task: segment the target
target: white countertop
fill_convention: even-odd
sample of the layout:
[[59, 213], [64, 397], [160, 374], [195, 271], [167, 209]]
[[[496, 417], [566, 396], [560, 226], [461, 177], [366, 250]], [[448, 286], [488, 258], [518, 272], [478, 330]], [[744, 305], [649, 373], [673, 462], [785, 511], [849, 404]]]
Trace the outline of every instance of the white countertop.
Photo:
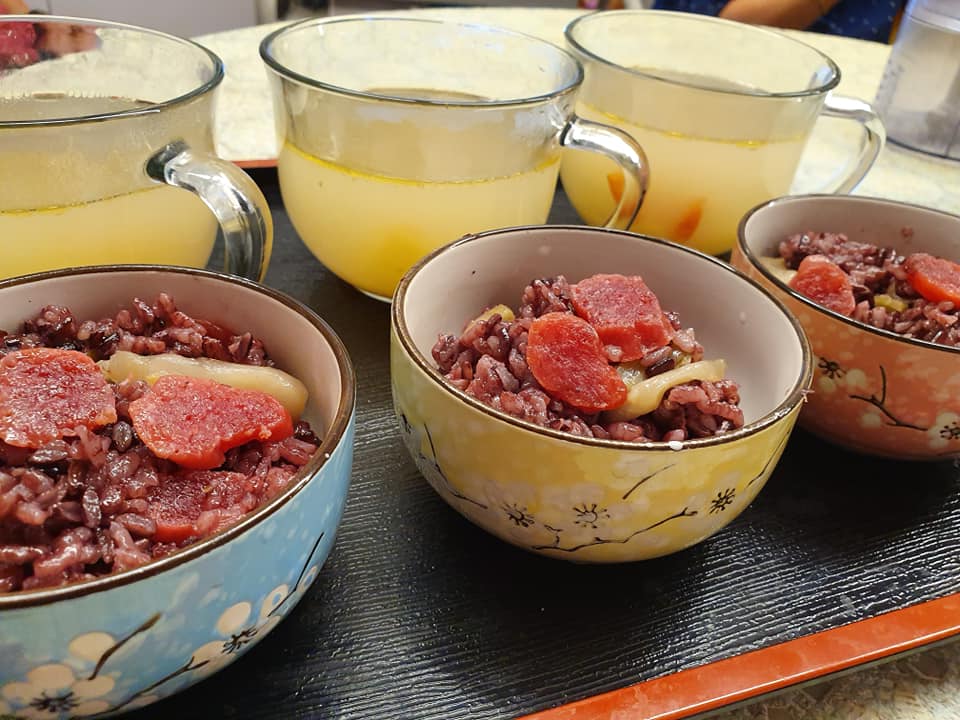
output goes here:
[[[785, 694], [716, 716], [718, 720], [943, 720], [960, 718], [960, 643], [954, 643]], [[276, 151], [271, 102], [265, 72], [257, 51], [260, 40], [277, 25], [249, 28], [196, 38], [224, 59], [227, 74], [218, 99], [217, 146], [221, 156], [234, 161], [273, 161]], [[960, 163], [942, 161], [888, 145], [856, 193], [887, 197], [960, 213]], [[873, 101], [889, 52], [889, 46], [845, 38], [804, 33], [791, 33], [831, 56], [841, 68], [842, 80], [837, 92]], [[538, 36], [562, 45], [562, 29], [580, 11], [563, 9], [500, 8], [432, 8], [397, 12], [499, 25]], [[796, 192], [813, 191], [843, 160], [845, 151], [835, 121], [821, 122], [811, 139], [794, 186]]]

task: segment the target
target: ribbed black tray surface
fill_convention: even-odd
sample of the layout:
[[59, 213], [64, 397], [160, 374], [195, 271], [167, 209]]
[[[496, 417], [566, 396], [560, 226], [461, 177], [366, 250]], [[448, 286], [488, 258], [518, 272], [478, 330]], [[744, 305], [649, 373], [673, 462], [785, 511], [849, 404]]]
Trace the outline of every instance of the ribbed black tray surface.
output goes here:
[[[254, 173], [273, 209], [277, 237], [267, 283], [300, 299], [323, 316], [346, 343], [358, 374], [358, 426], [353, 483], [337, 542], [315, 585], [286, 620], [236, 664], [182, 694], [128, 717], [132, 719], [208, 718], [512, 718], [960, 591], [960, 470], [952, 464], [909, 464], [867, 459], [833, 448], [797, 430], [770, 482], [751, 507], [721, 533], [692, 549], [655, 561], [621, 566], [580, 566], [528, 554], [488, 536], [450, 509], [421, 478], [402, 446], [391, 410], [388, 359], [388, 307], [355, 291], [326, 271], [301, 244], [282, 206], [273, 170]], [[577, 217], [559, 193], [550, 222], [577, 223]]]

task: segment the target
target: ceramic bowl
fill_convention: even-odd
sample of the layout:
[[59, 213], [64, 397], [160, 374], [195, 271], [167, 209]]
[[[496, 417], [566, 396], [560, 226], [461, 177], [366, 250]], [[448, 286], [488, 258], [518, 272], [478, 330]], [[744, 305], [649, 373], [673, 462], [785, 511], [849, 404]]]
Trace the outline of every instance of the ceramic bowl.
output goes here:
[[80, 318], [111, 316], [134, 296], [152, 300], [160, 291], [169, 293], [184, 312], [260, 336], [278, 365], [306, 383], [310, 396], [304, 416], [323, 439], [320, 449], [281, 495], [249, 514], [238, 524], [168, 556], [129, 571], [53, 589], [0, 594], [0, 716], [63, 718], [131, 709], [176, 693], [230, 663], [262, 639], [303, 596], [329, 553], [343, 509], [351, 472], [355, 382], [352, 366], [342, 342], [320, 318], [294, 300], [265, 287], [217, 273], [175, 268], [118, 267], [63, 270], [0, 282], [0, 328], [12, 330], [47, 304], [66, 305]]
[[[679, 551], [714, 534], [746, 508], [768, 480], [786, 444], [812, 373], [810, 350], [798, 324], [770, 294], [723, 263], [681, 246], [624, 232], [584, 227], [542, 226], [491, 231], [455, 242], [428, 257], [405, 276], [395, 295], [392, 310], [391, 372], [395, 410], [408, 450], [425, 478], [447, 503], [477, 525], [509, 543], [546, 556], [580, 562], [615, 562], [641, 560]], [[430, 352], [440, 333], [456, 333], [483, 309], [502, 302], [516, 308], [523, 289], [533, 278], [563, 274], [573, 283], [595, 273], [641, 274], [666, 309], [678, 311], [685, 327], [693, 326], [709, 357], [728, 360], [728, 376], [741, 382], [745, 427], [721, 436], [671, 443], [640, 444], [581, 438], [530, 424], [494, 410], [448, 384], [435, 367]]]
[[896, 247], [902, 255], [920, 251], [960, 262], [960, 218], [942, 211], [880, 199], [854, 196], [797, 196], [773, 200], [750, 211], [741, 222], [732, 260], [735, 265], [767, 288], [796, 315], [808, 336], [815, 356], [814, 387], [799, 419], [801, 426], [829, 441], [858, 452], [899, 459], [934, 460], [960, 456], [960, 349], [911, 339], [872, 327], [826, 309], [789, 288], [758, 260], [763, 256], [776, 256], [778, 243], [792, 233], [808, 231], [843, 232], [855, 240]]

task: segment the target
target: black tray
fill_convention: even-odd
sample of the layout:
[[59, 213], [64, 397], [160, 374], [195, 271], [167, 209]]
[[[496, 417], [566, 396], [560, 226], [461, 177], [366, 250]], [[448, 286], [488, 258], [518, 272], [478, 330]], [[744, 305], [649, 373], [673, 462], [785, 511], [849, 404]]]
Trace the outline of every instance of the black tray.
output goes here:
[[[389, 389], [387, 305], [363, 296], [327, 272], [302, 246], [282, 206], [274, 170], [253, 172], [275, 212], [276, 244], [267, 283], [300, 299], [321, 314], [346, 342], [358, 375], [358, 427], [353, 485], [336, 544], [315, 585], [286, 620], [237, 663], [186, 692], [130, 716], [141, 720], [179, 718], [512, 718], [862, 620], [960, 591], [960, 470], [953, 464], [910, 464], [868, 459], [833, 448], [798, 430], [777, 469], [755, 503], [725, 530], [694, 548], [659, 560], [620, 566], [579, 566], [525, 553], [488, 536], [450, 509], [424, 482], [403, 448], [392, 412]], [[559, 191], [550, 222], [579, 222]]]

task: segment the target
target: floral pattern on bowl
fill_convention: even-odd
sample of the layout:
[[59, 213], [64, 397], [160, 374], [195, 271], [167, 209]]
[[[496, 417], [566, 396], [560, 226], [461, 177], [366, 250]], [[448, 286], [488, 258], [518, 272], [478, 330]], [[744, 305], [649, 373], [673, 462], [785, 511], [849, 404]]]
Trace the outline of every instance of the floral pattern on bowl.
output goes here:
[[[723, 445], [678, 451], [639, 453], [569, 443], [485, 421], [478, 411], [445, 393], [430, 390], [434, 381], [416, 368], [403, 362], [395, 348], [392, 370], [396, 377], [394, 400], [405, 445], [425, 478], [446, 502], [480, 527], [517, 546], [544, 555], [581, 562], [613, 562], [651, 558], [676, 552], [713, 535], [746, 508], [764, 486], [784, 449], [799, 408], [768, 429]], [[511, 463], [497, 462], [497, 457], [512, 457]]]
[[[286, 584], [279, 585], [261, 599], [255, 599], [259, 604], [259, 614], [251, 618], [251, 601], [236, 602], [224, 608], [209, 631], [217, 637], [195, 649], [180, 666], [144, 687], [129, 689], [122, 669], [130, 654], [142, 649], [152, 650], [162, 644], [165, 625], [183, 625], [177, 619], [182, 607], [153, 614], [137, 627], [119, 637], [98, 629], [76, 635], [65, 646], [58, 662], [47, 662], [34, 666], [25, 672], [22, 680], [13, 680], [0, 686], [0, 716], [39, 718], [81, 717], [145, 706], [171, 693], [166, 686], [179, 688], [210, 675], [227, 665], [265, 636], [295, 604], [312, 583], [318, 572], [317, 551], [325, 536], [323, 532], [307, 557], [307, 562], [292, 588]], [[186, 584], [195, 587], [200, 586], [195, 574]], [[173, 682], [186, 675], [188, 682]], [[209, 607], [220, 608], [213, 600]]]

